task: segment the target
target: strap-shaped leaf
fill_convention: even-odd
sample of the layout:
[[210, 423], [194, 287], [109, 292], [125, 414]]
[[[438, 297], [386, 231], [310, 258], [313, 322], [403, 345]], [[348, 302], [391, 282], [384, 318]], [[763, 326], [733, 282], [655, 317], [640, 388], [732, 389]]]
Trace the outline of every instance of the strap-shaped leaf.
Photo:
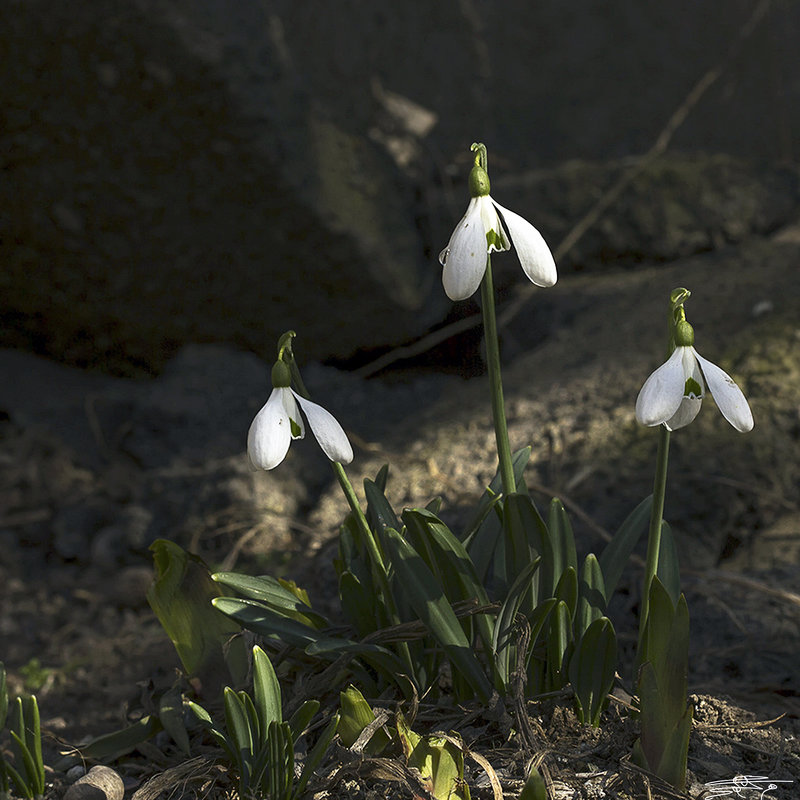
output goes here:
[[382, 604], [378, 602], [375, 593], [370, 588], [364, 587], [355, 574], [348, 570], [341, 573], [339, 579], [339, 595], [345, 619], [355, 628], [359, 636], [363, 637], [379, 629], [388, 625], [388, 617]]
[[25, 727], [22, 733], [27, 748], [31, 755], [33, 762], [33, 771], [29, 777], [36, 790], [36, 795], [44, 794], [45, 774], [42, 752], [40, 716], [37, 700], [35, 694], [21, 700], [25, 710]]
[[[475, 566], [478, 575], [491, 594], [495, 583], [497, 583], [497, 597], [505, 596], [512, 581], [508, 580], [506, 575], [503, 552], [498, 552], [498, 543], [501, 539], [502, 524], [499, 517], [492, 511], [502, 497], [502, 478], [498, 471], [480, 498], [473, 521], [467, 529], [463, 541]], [[531, 447], [526, 447], [512, 454], [512, 464], [517, 488], [521, 492], [526, 491], [523, 476], [524, 470], [530, 457]]]
[[85, 758], [100, 761], [112, 761], [128, 753], [163, 729], [161, 722], [156, 715], [147, 715], [124, 729], [100, 736], [92, 740], [80, 748], [81, 755]]
[[370, 527], [374, 532], [386, 527], [390, 527], [399, 530], [400, 524], [394, 511], [383, 490], [373, 481], [365, 478], [364, 486], [367, 503], [366, 517]]
[[571, 567], [577, 572], [578, 563], [573, 531], [568, 515], [561, 501], [554, 497], [550, 502], [547, 527], [550, 534], [553, 551], [553, 570], [556, 581], [566, 568]]
[[569, 610], [571, 619], [574, 619], [578, 605], [579, 589], [577, 573], [574, 567], [570, 566], [563, 571], [554, 591], [554, 597], [564, 602]]
[[605, 590], [605, 599], [607, 604], [615, 590], [629, 558], [642, 534], [648, 527], [653, 498], [651, 494], [641, 502], [629, 515], [604, 549], [599, 559], [604, 578]]
[[199, 675], [204, 687], [212, 691], [221, 691], [221, 687], [232, 677], [237, 680], [239, 676], [231, 676], [223, 656], [223, 644], [239, 631], [234, 623], [213, 609], [209, 601], [220, 595], [220, 588], [211, 578], [208, 568], [200, 558], [189, 553], [173, 542], [159, 538], [151, 545], [156, 573], [155, 579], [147, 592], [148, 602], [175, 646], [185, 670], [190, 676]]
[[272, 664], [266, 653], [256, 645], [253, 649], [253, 695], [255, 707], [258, 717], [261, 731], [267, 731], [273, 721], [282, 722], [282, 702], [280, 686]]
[[[553, 570], [553, 552], [551, 540], [544, 521], [529, 496], [524, 494], [511, 494], [504, 499], [502, 508], [503, 532], [506, 549], [505, 554], [508, 575], [512, 582], [527, 563], [537, 556], [542, 555], [542, 562], [534, 583], [537, 588], [537, 596], [532, 599], [533, 604], [553, 596], [555, 586], [555, 576]], [[523, 613], [529, 614], [532, 607], [527, 609], [523, 603]]]
[[657, 574], [674, 605], [678, 603], [680, 592], [680, 569], [678, 553], [674, 537], [668, 522], [662, 520]]
[[518, 800], [548, 800], [549, 796], [547, 791], [546, 784], [536, 767], [532, 765], [527, 778], [518, 798]]
[[[418, 541], [424, 546], [430, 560], [426, 561], [442, 585], [446, 596], [452, 603], [473, 600], [484, 606], [490, 602], [487, 592], [479, 579], [471, 559], [464, 545], [436, 515], [426, 509], [406, 509], [402, 516], [413, 547]], [[486, 652], [491, 649], [494, 627], [494, 618], [486, 614], [478, 614], [470, 618], [476, 629]], [[462, 627], [469, 631], [469, 626], [462, 623]], [[417, 551], [421, 554], [420, 547], [416, 546]]]
[[431, 568], [440, 578], [447, 597], [453, 602], [475, 599], [482, 604], [489, 604], [489, 598], [480, 580], [467, 550], [462, 543], [436, 515], [426, 509], [407, 509], [402, 513], [402, 518], [407, 527], [410, 541], [422, 541], [427, 547], [432, 563]]
[[228, 736], [234, 746], [235, 750], [239, 755], [239, 769], [253, 755], [254, 743], [250, 723], [244, 703], [239, 694], [229, 687], [225, 687], [223, 695], [224, 699], [225, 719]]
[[[468, 527], [465, 542], [474, 536], [487, 518], [488, 511], [494, 503], [496, 498], [502, 491], [502, 476], [498, 470], [479, 500], [472, 524]], [[529, 446], [516, 451], [512, 456], [512, 465], [517, 488], [520, 492], [524, 487], [523, 477], [525, 468], [530, 458], [531, 447]]]
[[303, 649], [310, 644], [331, 639], [333, 643], [338, 640], [301, 623], [283, 616], [257, 601], [227, 597], [214, 598], [213, 606], [246, 628], [269, 638], [279, 640], [295, 647]]
[[[515, 640], [513, 636], [515, 625], [516, 616], [525, 597], [530, 594], [530, 588], [533, 577], [541, 563], [541, 557], [537, 557], [528, 563], [516, 578], [502, 604], [494, 625], [492, 640], [492, 652], [494, 656], [497, 671], [506, 687], [510, 679], [512, 671], [516, 666], [513, 656], [517, 653], [514, 647]], [[557, 601], [551, 600], [552, 606]]]
[[572, 622], [568, 607], [563, 601], [559, 601], [554, 610], [551, 617], [547, 641], [547, 655], [548, 673], [551, 691], [562, 688], [568, 682], [566, 673], [568, 649], [572, 641]]
[[614, 683], [617, 655], [616, 635], [609, 618], [601, 617], [592, 622], [578, 642], [570, 661], [569, 670], [569, 677], [574, 691], [579, 720], [583, 723], [598, 727], [601, 713]]
[[274, 720], [270, 725], [268, 733], [269, 757], [267, 764], [268, 774], [266, 784], [268, 788], [268, 798], [278, 800], [288, 800], [293, 795], [291, 790], [294, 779], [294, 745], [290, 728], [288, 723], [280, 723]]
[[589, 552], [584, 561], [579, 588], [578, 606], [574, 628], [576, 638], [580, 638], [592, 622], [604, 615], [606, 604], [605, 599], [606, 595], [603, 572], [597, 559], [593, 554]]
[[321, 706], [319, 700], [307, 700], [297, 709], [288, 721], [294, 739], [297, 740], [303, 734], [310, 724], [312, 719]]
[[294, 789], [292, 797], [297, 798], [301, 797], [311, 776], [321, 763], [336, 733], [340, 718], [337, 711], [320, 735], [315, 745], [309, 753], [307, 757], [300, 776]]
[[261, 601], [272, 609], [319, 629], [329, 626], [329, 622], [322, 616], [316, 613], [276, 579], [270, 576], [251, 576], [239, 573], [221, 572], [211, 576], [214, 581], [233, 590], [244, 597]]
[[447, 653], [454, 668], [459, 670], [482, 700], [487, 701], [493, 690], [442, 589], [436, 582], [430, 570], [420, 556], [396, 530], [387, 527], [384, 531], [384, 545], [396, 570], [398, 591], [404, 595], [420, 619]]
[[183, 752], [188, 755], [190, 751], [189, 737], [184, 720], [183, 696], [179, 687], [173, 687], [162, 695], [159, 701], [159, 708], [158, 715], [164, 729]]
[[689, 741], [693, 717], [693, 709], [691, 704], [687, 704], [683, 716], [671, 732], [668, 738], [660, 761], [655, 771], [657, 775], [681, 792], [685, 792]]

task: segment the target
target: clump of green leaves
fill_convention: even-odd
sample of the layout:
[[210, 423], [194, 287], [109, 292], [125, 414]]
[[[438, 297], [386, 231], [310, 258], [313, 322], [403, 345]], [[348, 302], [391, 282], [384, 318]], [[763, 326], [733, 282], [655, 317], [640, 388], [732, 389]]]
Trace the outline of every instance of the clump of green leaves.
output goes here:
[[253, 650], [253, 694], [228, 687], [224, 689], [225, 723], [220, 726], [201, 705], [191, 701], [186, 703], [222, 749], [236, 777], [239, 797], [259, 797], [268, 800], [295, 800], [302, 795], [311, 776], [322, 760], [335, 735], [340, 715], [334, 715], [320, 735], [314, 747], [308, 754], [298, 776], [295, 770], [295, 743], [307, 728], [320, 706], [317, 700], [307, 700], [287, 721], [283, 721], [281, 691], [275, 672], [265, 652], [257, 645]]
[[[34, 695], [25, 698], [17, 697], [12, 710], [13, 720], [9, 728], [9, 732], [14, 760], [13, 764], [7, 760], [0, 742], [0, 799], [9, 798], [12, 785], [19, 796], [27, 798], [38, 798], [43, 796], [45, 787], [45, 774], [42, 753], [39, 708]], [[9, 700], [5, 667], [0, 661], [0, 732], [4, 731], [9, 715]]]
[[[335, 561], [342, 610], [350, 628], [345, 634], [333, 631], [328, 620], [314, 611], [306, 594], [294, 586], [267, 576], [253, 577], [232, 573], [216, 573], [213, 579], [239, 595], [213, 599], [215, 607], [267, 640], [295, 647], [298, 659], [312, 657], [323, 663], [348, 663], [351, 678], [373, 695], [394, 683], [403, 691], [427, 692], [429, 696], [448, 690], [459, 702], [477, 698], [486, 703], [495, 692], [506, 696], [521, 667], [531, 696], [572, 684], [580, 720], [597, 726], [615, 675], [617, 637], [604, 609], [628, 558], [645, 527], [649, 513], [649, 500], [644, 501], [629, 517], [599, 559], [590, 553], [579, 567], [571, 525], [561, 502], [552, 500], [546, 523], [526, 491], [503, 496], [496, 477], [479, 502], [473, 523], [460, 538], [438, 517], [440, 501], [396, 514], [385, 494], [388, 471], [384, 466], [373, 481], [365, 480], [367, 530], [352, 511], [340, 528], [339, 553]], [[522, 474], [530, 452], [527, 448], [513, 456], [518, 485], [524, 488]], [[450, 683], [442, 687], [441, 675], [448, 674]]]

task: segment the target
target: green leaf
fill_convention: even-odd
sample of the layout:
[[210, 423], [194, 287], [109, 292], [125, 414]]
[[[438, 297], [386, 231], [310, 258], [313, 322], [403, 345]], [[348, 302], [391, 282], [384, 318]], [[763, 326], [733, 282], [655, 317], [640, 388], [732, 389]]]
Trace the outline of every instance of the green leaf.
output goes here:
[[507, 574], [512, 582], [526, 564], [537, 556], [542, 555], [542, 561], [534, 585], [538, 583], [537, 596], [533, 598], [529, 608], [524, 602], [521, 610], [528, 615], [536, 603], [554, 595], [555, 577], [553, 570], [553, 548], [547, 528], [530, 497], [524, 494], [514, 494], [506, 497], [502, 506], [503, 531], [506, 547]]
[[319, 629], [329, 626], [328, 619], [316, 613], [293, 592], [278, 580], [270, 576], [261, 576], [255, 577], [237, 573], [227, 572], [219, 572], [211, 576], [214, 581], [235, 591], [246, 598], [259, 600], [274, 610], [283, 613], [290, 618]]
[[578, 603], [579, 591], [577, 573], [575, 567], [569, 566], [562, 573], [554, 592], [554, 597], [565, 602], [569, 611], [571, 619], [574, 619]]
[[288, 722], [294, 739], [297, 740], [303, 734], [310, 724], [312, 719], [321, 706], [319, 700], [306, 700], [294, 713]]
[[548, 800], [548, 795], [545, 781], [535, 767], [531, 766], [527, 779], [519, 796], [518, 800]]
[[568, 606], [563, 601], [559, 601], [552, 613], [547, 641], [547, 660], [549, 681], [551, 690], [561, 689], [567, 681], [566, 668], [566, 660], [567, 650], [572, 640], [572, 623]]
[[24, 780], [24, 785], [30, 793], [28, 796], [35, 797], [43, 795], [44, 781], [42, 780], [40, 789], [35, 759], [23, 740], [21, 739], [16, 731], [12, 730], [9, 733], [15, 745], [16, 755], [18, 762], [23, 766], [25, 775]]
[[321, 763], [336, 734], [339, 723], [340, 717], [336, 712], [321, 734], [315, 745], [309, 753], [307, 757], [302, 771], [294, 790], [292, 797], [298, 798], [302, 795], [311, 776]]
[[225, 687], [223, 695], [224, 699], [225, 718], [228, 737], [239, 755], [237, 761], [240, 772], [244, 769], [244, 765], [250, 762], [254, 748], [253, 733], [244, 703], [239, 695], [229, 687]]
[[652, 494], [633, 510], [623, 523], [612, 539], [605, 547], [599, 559], [604, 579], [606, 604], [613, 594], [630, 556], [643, 532], [647, 530], [652, 506]]
[[573, 531], [568, 515], [561, 501], [554, 497], [550, 503], [547, 527], [549, 531], [553, 550], [553, 573], [557, 581], [567, 567], [572, 567], [577, 574], [578, 563]]
[[176, 544], [159, 538], [152, 545], [156, 576], [147, 593], [148, 602], [173, 643], [187, 674], [199, 677], [207, 693], [212, 696], [231, 676], [237, 683], [245, 678], [237, 674], [229, 676], [223, 653], [223, 644], [239, 631], [236, 625], [212, 607], [211, 601], [221, 594], [202, 559], [188, 553]]
[[680, 593], [680, 568], [677, 547], [670, 526], [666, 521], [662, 521], [657, 574], [668, 594], [673, 604], [677, 604]]
[[454, 668], [460, 671], [481, 699], [488, 702], [492, 688], [441, 588], [436, 582], [428, 567], [416, 551], [393, 528], [385, 528], [383, 538], [384, 546], [396, 571], [398, 590], [402, 592], [420, 619], [448, 654]]
[[35, 798], [35, 793], [33, 789], [17, 770], [8, 763], [3, 763], [4, 768], [11, 779], [20, 795], [27, 798]]
[[[502, 553], [496, 553], [502, 527], [499, 517], [491, 512], [502, 497], [502, 477], [498, 471], [479, 500], [474, 518], [463, 538], [463, 542], [470, 555], [481, 581], [488, 587], [496, 577], [500, 577], [498, 591], [501, 596], [506, 595], [510, 582], [505, 577], [505, 565], [492, 563], [502, 558]], [[523, 493], [525, 489], [523, 475], [532, 450], [529, 446], [512, 454], [512, 464], [517, 488]]]
[[[461, 601], [475, 601], [480, 605], [487, 605], [490, 601], [488, 595], [479, 578], [468, 552], [461, 542], [440, 519], [428, 510], [420, 509], [406, 509], [402, 516], [413, 544], [418, 541], [424, 545], [435, 567], [435, 572], [441, 583], [447, 598], [453, 603]], [[483, 645], [484, 651], [489, 652], [492, 645], [494, 626], [494, 618], [486, 614], [478, 614], [471, 617]], [[469, 631], [469, 623], [461, 626]]]
[[270, 725], [268, 733], [269, 756], [266, 762], [268, 772], [265, 783], [258, 775], [262, 789], [266, 789], [266, 795], [272, 800], [288, 800], [292, 796], [291, 789], [294, 778], [294, 745], [289, 724], [273, 721]]
[[580, 638], [592, 622], [603, 616], [606, 604], [605, 599], [606, 595], [603, 572], [597, 559], [591, 552], [584, 561], [579, 590], [578, 610], [576, 615], [574, 628], [576, 637]]
[[364, 637], [373, 632], [388, 625], [388, 616], [373, 591], [363, 586], [357, 577], [348, 570], [344, 570], [339, 577], [339, 594], [343, 613], [345, 618], [355, 629], [360, 637]]
[[266, 731], [273, 721], [282, 722], [282, 707], [281, 692], [278, 680], [273, 667], [267, 655], [259, 646], [254, 646], [253, 651], [253, 691], [254, 703], [262, 732]]
[[[350, 684], [345, 692], [340, 692], [340, 701], [341, 711], [338, 732], [343, 745], [349, 748], [355, 743], [365, 728], [375, 720], [374, 712], [359, 690]], [[377, 729], [363, 751], [370, 756], [377, 756], [386, 747], [390, 740], [384, 729]]]
[[257, 601], [227, 597], [218, 597], [213, 600], [214, 607], [246, 628], [269, 638], [278, 640], [298, 648], [303, 649], [311, 644], [330, 639], [332, 643], [339, 641], [307, 625], [288, 618]]
[[400, 525], [397, 517], [383, 490], [373, 481], [365, 478], [364, 486], [367, 503], [367, 510], [366, 515], [370, 528], [374, 531], [378, 531], [382, 528], [388, 527], [400, 530]]
[[649, 609], [642, 642], [643, 663], [639, 671], [638, 689], [640, 701], [640, 721], [641, 733], [638, 752], [646, 762], [646, 766], [674, 786], [679, 787], [685, 785], [686, 752], [691, 721], [691, 708], [686, 702], [688, 687], [687, 675], [688, 669], [689, 615], [685, 597], [680, 595], [677, 605], [673, 605], [668, 593], [656, 576], [651, 583]]
[[30, 784], [34, 787], [36, 796], [44, 793], [45, 773], [42, 755], [40, 718], [37, 700], [34, 694], [25, 698], [17, 698], [20, 724], [19, 735], [24, 744], [27, 751], [30, 755], [30, 767], [26, 764]]
[[600, 617], [592, 622], [578, 642], [569, 664], [569, 676], [575, 695], [579, 720], [598, 728], [601, 714], [614, 682], [616, 666], [617, 650], [616, 638], [613, 626], [608, 618]]
[[163, 729], [163, 725], [155, 715], [143, 717], [135, 723], [121, 730], [95, 738], [85, 745], [79, 748], [83, 758], [103, 762], [112, 761], [128, 753]]
[[190, 751], [190, 743], [183, 717], [183, 696], [179, 688], [174, 687], [163, 694], [159, 701], [158, 717], [164, 729], [178, 746], [181, 751], [188, 755]]
[[688, 756], [688, 749], [693, 717], [693, 709], [691, 705], [687, 704], [684, 715], [672, 731], [668, 739], [661, 759], [655, 771], [657, 775], [670, 784], [680, 792], [684, 792], [686, 785], [686, 775]]
[[[505, 687], [509, 683], [512, 672], [517, 666], [513, 658], [516, 653], [514, 646], [515, 640], [513, 636], [516, 617], [523, 599], [529, 592], [532, 579], [541, 562], [541, 557], [537, 557], [526, 565], [524, 569], [520, 572], [502, 604], [494, 625], [492, 641], [492, 651], [495, 656], [497, 670]], [[552, 600], [553, 606], [556, 601]]]

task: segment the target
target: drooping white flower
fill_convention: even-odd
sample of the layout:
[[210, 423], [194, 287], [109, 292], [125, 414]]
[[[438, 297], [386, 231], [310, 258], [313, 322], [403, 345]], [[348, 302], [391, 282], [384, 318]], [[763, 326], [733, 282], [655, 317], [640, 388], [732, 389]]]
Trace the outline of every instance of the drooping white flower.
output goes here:
[[727, 373], [698, 354], [692, 345], [676, 347], [668, 360], [654, 371], [645, 382], [636, 400], [636, 418], [642, 424], [649, 426], [664, 425], [670, 431], [686, 426], [698, 415], [707, 386], [724, 418], [739, 432], [749, 432], [755, 423], [747, 401], [740, 389]]
[[456, 227], [447, 246], [438, 256], [443, 268], [443, 286], [450, 300], [462, 300], [471, 296], [478, 288], [485, 273], [488, 255], [492, 252], [499, 252], [515, 248], [524, 272], [533, 283], [542, 287], [552, 287], [557, 281], [556, 265], [549, 248], [539, 231], [525, 219], [494, 201], [489, 192], [489, 181], [487, 173], [480, 165], [476, 156], [476, 163], [470, 174], [470, 191], [472, 196], [466, 212]]
[[255, 417], [250, 426], [247, 439], [248, 458], [255, 469], [271, 470], [282, 462], [288, 451], [291, 440], [305, 437], [305, 428], [300, 409], [305, 415], [314, 436], [329, 460], [349, 464], [353, 458], [352, 448], [342, 427], [329, 412], [317, 404], [302, 397], [287, 386], [276, 386], [273, 390], [268, 400]]

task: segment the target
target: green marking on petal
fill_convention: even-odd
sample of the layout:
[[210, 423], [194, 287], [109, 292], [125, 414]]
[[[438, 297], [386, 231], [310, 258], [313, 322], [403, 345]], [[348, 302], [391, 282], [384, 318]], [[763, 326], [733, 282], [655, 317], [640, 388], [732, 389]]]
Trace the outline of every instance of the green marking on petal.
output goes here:
[[298, 438], [302, 432], [300, 427], [295, 420], [290, 418], [290, 426], [291, 434], [293, 438]]
[[684, 395], [691, 398], [702, 398], [702, 388], [697, 381], [690, 377], [686, 381]]
[[487, 245], [487, 251], [494, 245], [495, 250], [500, 251], [504, 250], [503, 240], [499, 233], [494, 230], [491, 230], [486, 233]]

